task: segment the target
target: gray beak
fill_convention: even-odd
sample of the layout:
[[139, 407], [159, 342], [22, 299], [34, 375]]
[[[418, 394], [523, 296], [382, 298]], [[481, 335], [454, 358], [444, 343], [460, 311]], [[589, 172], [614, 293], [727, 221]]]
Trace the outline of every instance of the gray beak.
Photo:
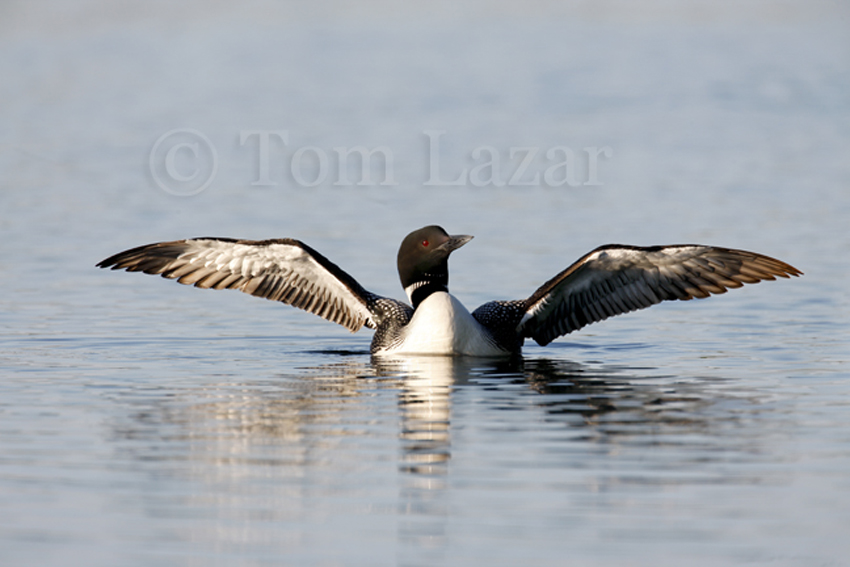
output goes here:
[[449, 240], [444, 243], [437, 248], [440, 250], [444, 250], [447, 254], [459, 248], [474, 238], [470, 235], [450, 235]]

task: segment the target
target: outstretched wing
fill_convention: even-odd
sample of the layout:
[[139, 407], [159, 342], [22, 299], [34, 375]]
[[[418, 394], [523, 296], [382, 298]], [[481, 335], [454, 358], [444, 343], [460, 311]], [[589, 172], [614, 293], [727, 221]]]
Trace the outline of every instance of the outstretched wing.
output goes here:
[[102, 268], [123, 269], [158, 275], [201, 288], [222, 289], [236, 289], [252, 295], [282, 302], [304, 310], [341, 325], [353, 332], [365, 325], [375, 329], [383, 318], [386, 301], [391, 301], [366, 291], [358, 282], [321, 254], [298, 240], [282, 239], [256, 241], [209, 237], [151, 244], [124, 251], [102, 261], [97, 266]]
[[524, 312], [517, 329], [520, 335], [532, 338], [543, 346], [558, 337], [612, 316], [651, 306], [665, 300], [702, 298], [750, 283], [802, 274], [799, 270], [781, 261], [754, 252], [699, 245], [684, 245], [641, 247], [618, 245], [607, 245], [598, 248], [583, 257], [540, 287], [523, 305]]

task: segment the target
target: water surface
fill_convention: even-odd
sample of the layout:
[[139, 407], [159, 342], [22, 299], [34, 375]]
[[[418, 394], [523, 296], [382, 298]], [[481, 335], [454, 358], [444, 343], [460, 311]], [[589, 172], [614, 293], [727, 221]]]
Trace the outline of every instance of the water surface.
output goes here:
[[[185, 4], [177, 12], [120, 13], [88, 1], [46, 13], [12, 2], [0, 36], [1, 101], [0, 254], [0, 562], [4, 565], [737, 565], [842, 566], [850, 549], [850, 460], [847, 269], [850, 163], [850, 62], [843, 8], [768, 10], [667, 11], [660, 2], [636, 19], [543, 5], [529, 14], [501, 4], [487, 19], [452, 11], [322, 15], [251, 3], [237, 12]], [[470, 309], [490, 299], [520, 299], [597, 244], [699, 242], [757, 250], [797, 265], [805, 277], [750, 286], [710, 300], [663, 305], [594, 325], [542, 348], [531, 343], [517, 361], [418, 358], [377, 363], [368, 357], [369, 332], [355, 334], [287, 307], [230, 292], [204, 292], [143, 275], [98, 271], [93, 264], [119, 250], [153, 241], [204, 235], [301, 238], [339, 264], [374, 292], [402, 298], [393, 262], [399, 241], [411, 229], [434, 223], [477, 238], [452, 257], [451, 289]], [[531, 173], [545, 171], [548, 148], [611, 147], [597, 172], [599, 182], [561, 186], [504, 184], [428, 186], [427, 131], [443, 131], [441, 167], [447, 181], [483, 162], [472, 151], [492, 146], [509, 172], [511, 146], [540, 148]], [[301, 185], [287, 168], [297, 148], [391, 147], [397, 185]], [[181, 127], [201, 131], [218, 150], [218, 172], [209, 187], [190, 198], [159, 188], [150, 172], [151, 147], [164, 133]], [[256, 148], [239, 140], [250, 129], [288, 130], [289, 142], [270, 153], [269, 185], [260, 185]]]

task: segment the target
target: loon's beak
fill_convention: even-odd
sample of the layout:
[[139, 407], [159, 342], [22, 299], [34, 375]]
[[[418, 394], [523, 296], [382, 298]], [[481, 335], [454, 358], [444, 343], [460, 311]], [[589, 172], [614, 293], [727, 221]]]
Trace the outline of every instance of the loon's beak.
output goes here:
[[450, 235], [448, 240], [439, 246], [437, 250], [445, 251], [447, 255], [448, 254], [455, 250], [459, 248], [474, 238], [470, 235]]

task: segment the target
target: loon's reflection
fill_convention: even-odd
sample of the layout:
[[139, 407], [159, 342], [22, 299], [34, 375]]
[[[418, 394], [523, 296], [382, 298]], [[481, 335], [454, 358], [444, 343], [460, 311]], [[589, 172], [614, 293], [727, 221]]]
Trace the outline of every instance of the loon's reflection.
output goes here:
[[[451, 454], [451, 425], [452, 391], [456, 387], [478, 383], [487, 388], [508, 384], [524, 384], [540, 394], [558, 396], [552, 401], [540, 400], [540, 404], [553, 414], [564, 412], [573, 413], [589, 421], [602, 414], [616, 410], [614, 391], [623, 391], [623, 379], [612, 381], [610, 376], [617, 373], [590, 369], [579, 363], [541, 359], [524, 360], [520, 357], [504, 360], [430, 356], [396, 359], [374, 359], [372, 363], [377, 376], [390, 376], [398, 379], [401, 425], [399, 435], [402, 442], [401, 470], [430, 478], [429, 483], [434, 484], [434, 477], [445, 474]], [[574, 403], [564, 402], [565, 397], [571, 398]]]
[[[639, 435], [633, 424], [677, 425], [700, 428], [700, 423], [684, 423], [697, 415], [665, 410], [709, 402], [713, 398], [700, 391], [688, 396], [687, 385], [664, 387], [642, 379], [641, 370], [590, 365], [561, 360], [516, 358], [505, 360], [475, 359], [434, 356], [371, 360], [358, 353], [343, 353], [332, 363], [302, 369], [295, 375], [257, 377], [223, 377], [218, 385], [207, 380], [199, 391], [191, 388], [153, 400], [144, 398], [144, 411], [133, 413], [114, 430], [124, 438], [151, 438], [153, 448], [176, 424], [189, 438], [202, 437], [221, 443], [220, 451], [205, 451], [212, 446], [197, 447], [193, 461], [204, 463], [264, 462], [289, 466], [309, 466], [326, 461], [327, 452], [344, 443], [344, 439], [368, 438], [371, 432], [387, 432], [386, 426], [396, 422], [400, 444], [399, 468], [426, 486], [438, 487], [451, 462], [453, 398], [458, 388], [468, 389], [490, 409], [542, 410], [545, 420], [558, 420], [570, 427], [592, 427], [604, 417], [604, 429], [595, 431], [605, 435]], [[393, 392], [398, 398], [396, 409], [374, 402]], [[145, 445], [133, 445], [133, 450], [145, 453]], [[617, 423], [629, 423], [617, 430]]]
[[450, 455], [450, 437], [451, 391], [457, 376], [456, 370], [450, 358], [444, 357], [423, 357], [402, 361], [385, 361], [377, 365], [378, 375], [397, 371], [405, 377], [400, 385], [400, 413], [401, 423], [399, 436], [402, 444], [401, 470], [421, 475], [432, 476], [444, 474]]
[[[376, 361], [361, 353], [340, 353], [333, 362], [278, 374], [204, 375], [191, 385], [154, 391], [129, 389], [115, 396], [131, 410], [110, 425], [121, 455], [140, 468], [148, 468], [159, 482], [163, 474], [203, 481], [210, 489], [193, 492], [186, 500], [196, 508], [242, 519], [247, 510], [258, 511], [279, 523], [311, 529], [324, 514], [358, 519], [366, 508], [385, 518], [391, 513], [397, 526], [398, 564], [445, 564], [451, 538], [457, 537], [450, 518], [458, 517], [456, 490], [483, 480], [481, 493], [493, 494], [491, 472], [503, 482], [510, 472], [477, 469], [473, 451], [494, 451], [508, 468], [518, 465], [511, 453], [524, 440], [544, 439], [532, 454], [539, 456], [543, 467], [554, 461], [564, 469], [564, 483], [579, 477], [594, 494], [621, 481], [612, 475], [576, 475], [585, 454], [615, 454], [627, 445], [678, 443], [704, 433], [728, 416], [735, 417], [735, 404], [727, 411], [706, 411], [704, 406], [716, 404], [724, 392], [712, 391], [719, 379], [661, 376], [658, 369], [637, 369], [538, 358], [498, 360], [427, 357]], [[151, 501], [151, 514], [169, 513], [170, 499]], [[685, 483], [694, 479], [693, 468], [686, 468]], [[501, 446], [500, 431], [509, 432], [506, 444]], [[736, 403], [748, 393], [735, 393]], [[704, 458], [695, 466], [704, 468]]]

